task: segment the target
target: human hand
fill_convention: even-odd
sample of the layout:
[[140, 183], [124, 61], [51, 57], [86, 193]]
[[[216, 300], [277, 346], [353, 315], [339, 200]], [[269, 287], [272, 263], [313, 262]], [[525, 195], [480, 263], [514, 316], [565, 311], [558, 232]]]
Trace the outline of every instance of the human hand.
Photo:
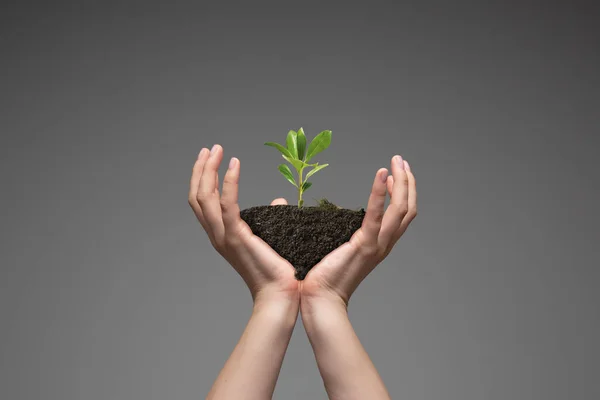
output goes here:
[[[300, 285], [301, 299], [301, 306], [310, 305], [310, 301], [325, 299], [334, 301], [346, 309], [352, 294], [360, 283], [391, 251], [417, 213], [417, 203], [416, 182], [408, 163], [399, 156], [392, 157], [391, 167], [392, 175], [388, 176], [388, 169], [382, 168], [377, 171], [368, 202], [366, 213], [361, 228], [354, 233], [350, 240], [330, 253], [311, 269]], [[390, 194], [391, 199], [386, 211], [384, 211], [386, 192]]]
[[[219, 184], [218, 169], [223, 157], [223, 148], [219, 145], [214, 145], [210, 153], [207, 148], [202, 149], [194, 165], [190, 185], [188, 201], [195, 214], [208, 236], [213, 247], [230, 263], [243, 279], [250, 290], [255, 304], [273, 299], [299, 301], [298, 281], [294, 278], [294, 267], [278, 254], [262, 239], [253, 234], [246, 222], [241, 219], [238, 201], [238, 185], [240, 173], [240, 161], [233, 156], [223, 180], [222, 193], [219, 195]], [[276, 199], [270, 204], [288, 204], [284, 199]]]

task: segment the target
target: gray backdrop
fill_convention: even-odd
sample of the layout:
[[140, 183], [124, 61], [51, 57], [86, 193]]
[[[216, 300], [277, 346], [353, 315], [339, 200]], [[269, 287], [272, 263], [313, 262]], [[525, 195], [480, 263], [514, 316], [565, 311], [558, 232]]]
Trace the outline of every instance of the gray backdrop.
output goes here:
[[[418, 181], [420, 215], [389, 257], [363, 283], [350, 301], [350, 320], [395, 399], [600, 399], [600, 338], [598, 141], [600, 100], [598, 12], [589, 2], [371, 2], [358, 5], [300, 1], [262, 3], [98, 2], [3, 4], [0, 24], [1, 112], [0, 399], [203, 399], [239, 337], [251, 312], [250, 294], [233, 269], [214, 251], [187, 204], [188, 180], [200, 147], [223, 144], [226, 159], [234, 155], [241, 159], [240, 207], [267, 204], [278, 195], [294, 199], [293, 187], [275, 169], [281, 158], [264, 141], [284, 142], [287, 131], [303, 126], [309, 138], [324, 129], [333, 130], [333, 145], [317, 159], [331, 165], [315, 176], [305, 199], [309, 204], [322, 195], [347, 208], [365, 207], [374, 174], [397, 152], [410, 161]], [[280, 399], [314, 399], [326, 397], [301, 321], [297, 323], [274, 396]]]

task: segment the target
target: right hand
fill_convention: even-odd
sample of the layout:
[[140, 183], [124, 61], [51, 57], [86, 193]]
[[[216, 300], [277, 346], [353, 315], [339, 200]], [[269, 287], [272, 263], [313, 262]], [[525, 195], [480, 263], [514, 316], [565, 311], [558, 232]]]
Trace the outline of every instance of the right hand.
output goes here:
[[[219, 186], [218, 169], [223, 157], [223, 148], [219, 145], [214, 145], [211, 153], [204, 147], [194, 165], [190, 185], [188, 201], [195, 214], [208, 236], [213, 247], [230, 263], [243, 279], [251, 292], [254, 303], [273, 300], [288, 300], [299, 302], [298, 282], [295, 278], [293, 266], [276, 252], [265, 242], [253, 233], [247, 223], [241, 219], [238, 201], [238, 186], [240, 171], [240, 161], [233, 157], [223, 181], [222, 194], [219, 194]], [[275, 199], [271, 204], [288, 204], [284, 199]]]
[[[417, 214], [417, 196], [415, 179], [407, 162], [397, 155], [391, 162], [392, 175], [388, 175], [387, 169], [383, 168], [377, 171], [361, 228], [354, 233], [350, 240], [331, 252], [310, 270], [301, 284], [301, 306], [308, 305], [313, 301], [333, 301], [343, 307], [347, 307], [350, 297], [364, 279], [391, 251]], [[384, 209], [386, 194], [392, 196], [388, 208]]]

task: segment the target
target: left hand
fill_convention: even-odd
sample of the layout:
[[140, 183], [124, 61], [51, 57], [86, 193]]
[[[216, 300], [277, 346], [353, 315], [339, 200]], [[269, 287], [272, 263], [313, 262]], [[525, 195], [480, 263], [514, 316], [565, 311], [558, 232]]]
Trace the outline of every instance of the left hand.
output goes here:
[[[215, 145], [209, 155], [208, 149], [202, 149], [194, 165], [190, 185], [188, 201], [196, 216], [206, 232], [214, 248], [230, 263], [243, 279], [250, 290], [255, 304], [260, 300], [275, 300], [281, 305], [280, 299], [298, 305], [299, 299], [298, 282], [295, 278], [293, 266], [272, 249], [267, 243], [253, 233], [247, 223], [241, 219], [238, 201], [238, 184], [240, 173], [240, 161], [233, 157], [223, 181], [221, 195], [219, 191], [218, 169], [223, 157], [223, 148], [219, 145]], [[277, 199], [270, 204], [286, 204], [285, 199]]]

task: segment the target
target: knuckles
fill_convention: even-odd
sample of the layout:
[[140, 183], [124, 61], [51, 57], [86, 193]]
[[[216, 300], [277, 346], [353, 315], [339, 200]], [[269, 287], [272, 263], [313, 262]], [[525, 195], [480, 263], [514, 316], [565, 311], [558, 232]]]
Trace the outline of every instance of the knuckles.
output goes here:
[[418, 213], [416, 208], [414, 209], [409, 211], [408, 215], [411, 220], [412, 220], [416, 217]]
[[223, 184], [226, 185], [237, 185], [238, 183], [238, 178], [230, 174], [226, 174], [223, 180]]
[[383, 220], [384, 216], [384, 213], [378, 211], [376, 212], [375, 212], [372, 218], [374, 219], [372, 220], [378, 224], [381, 224]]
[[398, 210], [400, 214], [400, 215], [405, 216], [407, 215], [409, 210], [407, 205], [406, 204], [402, 204], [398, 206]]
[[393, 203], [388, 206], [390, 207], [394, 207], [401, 218], [402, 218], [407, 215], [407, 214], [409, 210], [408, 206], [405, 202], [401, 202], [403, 203], [397, 204]]
[[409, 222], [416, 218], [417, 214], [417, 210], [416, 206], [411, 206], [413, 207], [409, 207], [406, 213], [405, 217]]
[[209, 193], [202, 190], [199, 190], [196, 197], [197, 201], [201, 204], [200, 205], [204, 204], [209, 197], [210, 195]]
[[234, 204], [232, 204], [226, 200], [222, 198], [220, 200], [220, 206], [224, 214], [230, 211], [234, 208]]
[[[397, 178], [398, 183], [402, 185], [408, 185], [409, 183], [409, 178], [407, 173], [406, 172], [402, 173], [402, 170], [401, 172]], [[394, 177], [394, 178], [396, 182], [396, 177]]]

